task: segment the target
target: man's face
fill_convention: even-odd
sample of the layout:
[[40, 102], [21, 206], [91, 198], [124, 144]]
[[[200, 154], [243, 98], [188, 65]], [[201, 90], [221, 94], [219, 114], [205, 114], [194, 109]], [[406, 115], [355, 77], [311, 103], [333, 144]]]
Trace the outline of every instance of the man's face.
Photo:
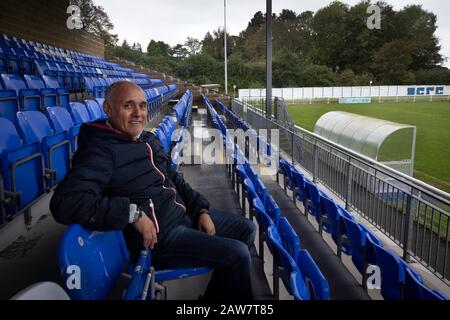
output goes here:
[[138, 137], [144, 129], [147, 124], [147, 101], [143, 90], [132, 84], [125, 83], [116, 88], [111, 98], [111, 101], [105, 101], [104, 106], [105, 111], [109, 117], [112, 124], [115, 128], [133, 137]]

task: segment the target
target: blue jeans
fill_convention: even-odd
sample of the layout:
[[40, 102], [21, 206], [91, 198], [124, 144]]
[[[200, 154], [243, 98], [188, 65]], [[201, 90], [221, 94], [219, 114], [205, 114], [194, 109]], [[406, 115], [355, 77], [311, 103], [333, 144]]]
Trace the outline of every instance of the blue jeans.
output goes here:
[[230, 299], [249, 300], [253, 299], [250, 274], [251, 270], [251, 258], [249, 250], [255, 239], [256, 229], [254, 223], [240, 215], [211, 210], [210, 215], [216, 230], [216, 235], [212, 236], [197, 230], [187, 218], [185, 225], [178, 226], [169, 232], [165, 238], [158, 242], [153, 252], [152, 262], [156, 269], [184, 268], [195, 267], [209, 267], [214, 269], [212, 277], [205, 294], [205, 299], [217, 300]]

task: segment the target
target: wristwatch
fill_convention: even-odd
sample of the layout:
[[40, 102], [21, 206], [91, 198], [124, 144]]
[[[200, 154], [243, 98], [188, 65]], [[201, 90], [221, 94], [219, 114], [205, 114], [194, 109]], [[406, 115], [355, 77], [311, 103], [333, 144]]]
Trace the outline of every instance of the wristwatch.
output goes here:
[[139, 220], [142, 216], [142, 210], [135, 204], [131, 203], [130, 206], [129, 218], [129, 222], [130, 224], [134, 224], [139, 221]]

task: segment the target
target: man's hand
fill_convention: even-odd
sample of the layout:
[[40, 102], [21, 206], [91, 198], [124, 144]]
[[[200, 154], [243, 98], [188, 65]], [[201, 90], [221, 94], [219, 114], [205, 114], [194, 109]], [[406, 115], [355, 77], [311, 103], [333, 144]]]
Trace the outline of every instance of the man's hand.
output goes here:
[[157, 232], [153, 222], [147, 215], [143, 214], [142, 216], [134, 225], [137, 231], [141, 233], [143, 237], [143, 246], [147, 249], [150, 247], [152, 250], [157, 242]]
[[[209, 211], [205, 209], [200, 212], [200, 215], [198, 219], [198, 230], [199, 230], [208, 234], [214, 236], [216, 232], [214, 224], [209, 214], [207, 214], [208, 212]], [[202, 212], [206, 210], [206, 213]]]

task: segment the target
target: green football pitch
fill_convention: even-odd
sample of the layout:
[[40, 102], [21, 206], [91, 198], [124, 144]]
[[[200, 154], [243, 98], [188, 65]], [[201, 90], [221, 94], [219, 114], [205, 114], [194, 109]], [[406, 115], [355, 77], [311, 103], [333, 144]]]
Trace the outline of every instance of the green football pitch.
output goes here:
[[417, 127], [416, 151], [415, 157], [414, 176], [419, 179], [447, 192], [450, 192], [450, 102], [418, 102], [417, 103], [369, 104], [337, 105], [338, 104], [322, 105], [289, 105], [288, 108], [291, 114], [293, 121], [298, 125], [310, 131], [314, 131], [314, 126], [318, 119], [324, 114], [331, 111], [343, 111], [395, 122], [403, 124], [413, 125]]

